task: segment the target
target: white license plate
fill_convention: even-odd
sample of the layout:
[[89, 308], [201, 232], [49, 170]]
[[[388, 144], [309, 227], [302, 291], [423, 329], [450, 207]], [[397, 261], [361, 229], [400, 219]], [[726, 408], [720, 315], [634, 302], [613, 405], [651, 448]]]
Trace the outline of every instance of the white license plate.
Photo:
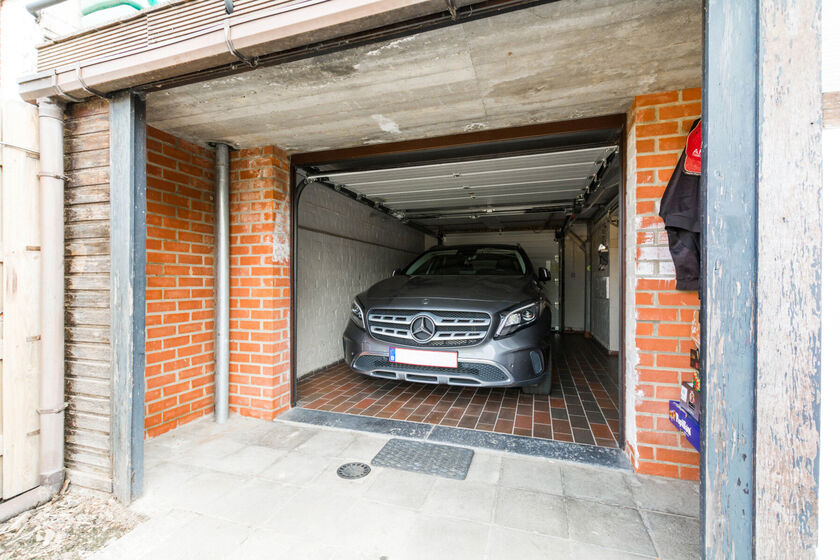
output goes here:
[[450, 352], [422, 350], [391, 347], [389, 353], [389, 362], [411, 365], [426, 366], [449, 368], [458, 368], [458, 352]]

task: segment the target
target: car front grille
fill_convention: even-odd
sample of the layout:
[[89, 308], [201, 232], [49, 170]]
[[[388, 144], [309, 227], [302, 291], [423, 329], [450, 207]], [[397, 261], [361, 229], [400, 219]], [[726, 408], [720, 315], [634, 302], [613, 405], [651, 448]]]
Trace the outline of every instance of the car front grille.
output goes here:
[[[376, 308], [369, 311], [367, 318], [368, 332], [375, 338], [384, 342], [417, 347], [457, 347], [479, 344], [487, 335], [491, 325], [491, 317], [489, 313], [479, 312], [436, 310], [397, 309]], [[428, 317], [434, 324], [434, 333], [428, 341], [419, 341], [411, 334], [411, 323], [420, 316]]]
[[469, 362], [460, 362], [457, 368], [445, 368], [402, 364], [390, 362], [387, 357], [365, 354], [359, 357], [353, 365], [358, 369], [372, 373], [383, 372], [397, 372], [409, 374], [406, 378], [409, 380], [424, 381], [423, 379], [412, 379], [410, 374], [418, 374], [418, 377], [428, 375], [430, 380], [436, 376], [443, 376], [457, 379], [450, 379], [451, 384], [469, 384], [470, 380], [487, 383], [508, 381], [508, 376], [502, 369], [495, 365], [487, 363]]

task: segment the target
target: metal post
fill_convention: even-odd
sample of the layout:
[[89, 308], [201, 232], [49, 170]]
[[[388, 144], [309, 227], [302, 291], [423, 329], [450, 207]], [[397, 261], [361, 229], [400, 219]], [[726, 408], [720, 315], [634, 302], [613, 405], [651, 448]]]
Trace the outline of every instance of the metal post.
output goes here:
[[216, 218], [216, 276], [215, 289], [216, 293], [215, 308], [215, 419], [217, 423], [227, 422], [229, 411], [229, 372], [230, 350], [230, 190], [229, 167], [230, 161], [229, 146], [216, 143], [215, 188]]

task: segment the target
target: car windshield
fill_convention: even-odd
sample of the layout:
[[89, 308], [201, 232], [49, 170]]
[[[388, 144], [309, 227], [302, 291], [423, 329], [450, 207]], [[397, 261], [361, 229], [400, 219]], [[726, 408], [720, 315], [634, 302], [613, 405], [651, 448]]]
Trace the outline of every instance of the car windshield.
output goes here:
[[510, 276], [524, 276], [527, 272], [526, 265], [520, 253], [516, 250], [497, 248], [456, 248], [444, 250], [437, 250], [423, 254], [405, 270], [407, 275], [465, 275]]

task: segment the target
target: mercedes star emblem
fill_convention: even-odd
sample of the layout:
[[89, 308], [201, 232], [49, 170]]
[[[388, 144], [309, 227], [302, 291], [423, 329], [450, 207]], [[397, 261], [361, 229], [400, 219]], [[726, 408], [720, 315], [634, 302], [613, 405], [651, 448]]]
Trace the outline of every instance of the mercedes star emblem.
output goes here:
[[410, 332], [415, 341], [422, 343], [428, 342], [433, 336], [435, 332], [435, 325], [433, 320], [429, 317], [425, 315], [419, 315], [410, 323]]

